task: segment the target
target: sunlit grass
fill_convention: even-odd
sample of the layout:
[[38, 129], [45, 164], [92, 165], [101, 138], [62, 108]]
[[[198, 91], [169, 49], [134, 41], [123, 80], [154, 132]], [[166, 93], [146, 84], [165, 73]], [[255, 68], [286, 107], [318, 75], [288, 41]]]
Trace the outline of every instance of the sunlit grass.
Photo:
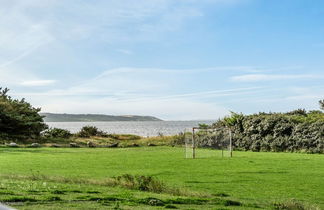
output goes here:
[[[301, 205], [324, 208], [324, 156], [294, 153], [269, 153], [235, 152], [233, 158], [226, 157], [222, 158], [219, 150], [197, 149], [197, 159], [185, 159], [185, 153], [182, 147], [163, 147], [107, 148], [39, 148], [35, 149], [19, 148], [0, 148], [0, 167], [1, 171], [0, 200], [6, 201], [13, 205], [18, 202], [11, 202], [5, 199], [17, 199], [17, 197], [26, 197], [23, 208], [39, 206], [62, 206], [72, 208], [67, 201], [71, 200], [76, 204], [75, 208], [80, 208], [84, 205], [89, 207], [104, 208], [104, 205], [115, 205], [116, 201], [109, 201], [103, 197], [111, 196], [119, 198], [131, 197], [127, 200], [119, 200], [120, 206], [127, 206], [132, 205], [138, 208], [149, 208], [153, 206], [133, 200], [153, 197], [162, 200], [165, 205], [174, 205], [180, 208], [196, 208], [221, 206], [225, 207], [226, 201], [230, 208], [274, 208], [275, 204], [288, 205], [293, 201]], [[184, 193], [177, 194], [167, 190], [159, 193], [141, 191], [123, 186], [128, 184], [107, 184], [110, 179], [126, 174], [137, 176], [150, 176], [162, 182], [169, 189], [178, 190]], [[207, 199], [208, 201], [197, 204], [172, 204], [167, 202], [168, 199], [175, 199], [181, 196], [190, 199]], [[86, 191], [99, 191], [98, 195], [94, 196]], [[104, 204], [95, 201], [95, 197], [105, 200]], [[51, 193], [56, 190], [56, 194]], [[37, 201], [28, 200], [29, 198]]]

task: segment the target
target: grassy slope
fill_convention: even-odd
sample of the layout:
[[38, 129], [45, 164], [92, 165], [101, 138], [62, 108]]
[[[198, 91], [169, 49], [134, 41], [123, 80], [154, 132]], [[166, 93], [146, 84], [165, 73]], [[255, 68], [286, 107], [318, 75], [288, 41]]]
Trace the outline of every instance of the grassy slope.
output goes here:
[[[142, 147], [138, 148], [107, 149], [95, 148], [83, 148], [77, 149], [63, 148], [59, 149], [49, 148], [34, 149], [0, 148], [0, 175], [12, 174], [19, 175], [44, 174], [42, 175], [99, 179], [126, 174], [151, 175], [158, 178], [171, 186], [185, 187], [193, 191], [203, 192], [216, 195], [221, 193], [229, 195], [230, 199], [239, 201], [245, 204], [256, 204], [261, 207], [269, 207], [273, 202], [294, 199], [324, 208], [324, 156], [292, 153], [269, 153], [235, 152], [233, 159], [221, 158], [218, 151], [204, 149], [198, 150], [198, 159], [184, 159], [184, 152], [183, 148], [159, 147]], [[69, 186], [56, 183], [57, 188], [83, 188], [81, 192], [86, 193], [87, 189], [98, 190], [106, 196], [112, 194], [131, 194], [137, 198], [148, 196], [153, 196], [152, 193], [136, 192], [124, 189], [82, 185]], [[2, 195], [9, 190], [15, 192], [17, 186], [43, 185], [35, 181], [8, 180], [2, 177], [1, 184], [3, 192], [0, 197], [12, 195]], [[83, 204], [74, 204], [79, 207], [89, 205], [94, 208], [99, 208], [101, 204], [83, 202]], [[70, 194], [62, 196], [64, 200], [70, 200], [69, 196], [75, 199], [77, 195]], [[154, 195], [154, 197], [171, 197], [171, 195]], [[57, 203], [54, 205], [75, 205]], [[46, 194], [36, 196], [51, 196]]]

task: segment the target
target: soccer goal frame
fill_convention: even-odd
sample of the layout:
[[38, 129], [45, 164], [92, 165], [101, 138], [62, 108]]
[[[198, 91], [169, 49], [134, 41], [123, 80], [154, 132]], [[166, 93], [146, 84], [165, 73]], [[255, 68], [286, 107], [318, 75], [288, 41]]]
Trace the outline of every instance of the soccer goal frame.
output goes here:
[[[196, 150], [197, 146], [196, 131], [206, 131], [207, 134], [207, 132], [216, 133], [217, 131], [226, 130], [224, 131], [228, 132], [229, 138], [229, 156], [232, 157], [233, 157], [233, 152], [232, 137], [232, 133], [231, 129], [227, 128], [206, 128], [194, 127], [192, 128], [191, 137], [191, 145], [190, 147], [189, 144], [185, 139], [185, 152], [186, 158], [190, 158], [188, 157], [188, 153], [187, 149], [191, 147], [192, 153], [192, 154], [191, 158], [194, 159], [196, 158]], [[222, 157], [224, 157], [224, 149], [222, 146]]]

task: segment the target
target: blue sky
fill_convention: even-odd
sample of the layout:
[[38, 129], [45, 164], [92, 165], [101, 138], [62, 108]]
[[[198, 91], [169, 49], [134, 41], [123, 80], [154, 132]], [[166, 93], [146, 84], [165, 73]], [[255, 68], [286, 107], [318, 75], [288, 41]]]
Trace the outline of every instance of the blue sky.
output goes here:
[[262, 111], [282, 112], [299, 108], [318, 109], [318, 100], [324, 99], [324, 1], [320, 0], [138, 0], [96, 0], [92, 1], [72, 0], [16, 0], [10, 1], [0, 0], [0, 87], [9, 87], [11, 95], [17, 98], [25, 98], [35, 106], [42, 107], [43, 112], [68, 113], [85, 113], [153, 115], [165, 119], [175, 120], [204, 119], [216, 119], [225, 115], [231, 110], [236, 112], [251, 113]]

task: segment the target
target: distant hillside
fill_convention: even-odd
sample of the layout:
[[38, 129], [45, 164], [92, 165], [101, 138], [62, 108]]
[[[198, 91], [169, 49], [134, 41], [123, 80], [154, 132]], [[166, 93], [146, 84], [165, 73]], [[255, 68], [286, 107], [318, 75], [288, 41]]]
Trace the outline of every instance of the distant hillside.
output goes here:
[[45, 116], [44, 121], [47, 122], [80, 122], [111, 121], [162, 121], [162, 120], [155, 117], [149, 116], [138, 116], [134, 115], [116, 116], [112, 115], [94, 114], [61, 114], [45, 113], [41, 113], [42, 116]]

